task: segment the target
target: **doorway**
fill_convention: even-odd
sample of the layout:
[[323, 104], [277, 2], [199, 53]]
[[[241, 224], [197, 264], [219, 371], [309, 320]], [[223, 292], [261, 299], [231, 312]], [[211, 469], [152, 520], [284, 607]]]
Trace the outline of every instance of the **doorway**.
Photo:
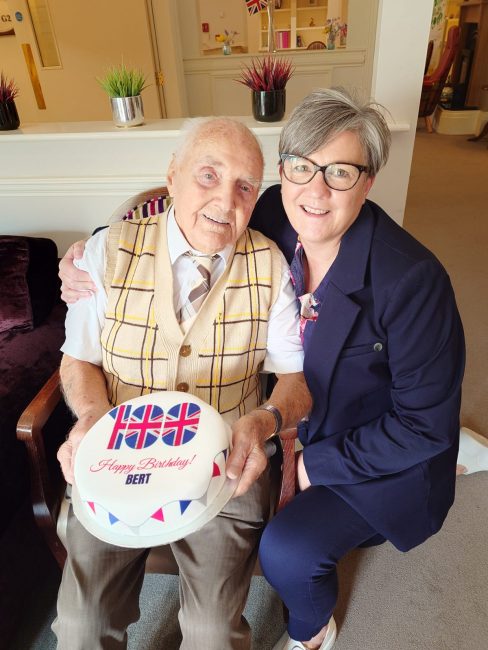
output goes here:
[[[96, 81], [109, 67], [121, 63], [141, 69], [147, 78], [148, 85], [143, 94], [145, 116], [149, 119], [159, 119], [164, 116], [164, 107], [155, 78], [155, 65], [150, 24], [145, 3], [135, 3], [130, 0], [108, 0], [102, 3], [91, 0], [43, 0], [37, 4], [31, 0], [8, 0], [8, 6], [15, 34], [0, 38], [0, 58], [5, 74], [14, 78], [20, 90], [16, 103], [22, 122], [65, 122], [111, 120], [111, 111], [107, 96]], [[59, 55], [58, 60], [43, 57], [32, 16], [32, 8], [36, 6], [40, 7], [42, 17], [49, 17], [54, 47]], [[42, 108], [28, 73], [24, 56], [25, 44], [30, 49], [45, 106]]]

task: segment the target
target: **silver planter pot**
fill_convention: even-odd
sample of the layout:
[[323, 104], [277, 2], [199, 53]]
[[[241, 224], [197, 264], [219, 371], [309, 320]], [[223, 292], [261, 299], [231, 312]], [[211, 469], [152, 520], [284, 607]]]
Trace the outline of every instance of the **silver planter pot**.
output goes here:
[[144, 123], [144, 118], [142, 97], [139, 95], [131, 97], [110, 98], [111, 102], [113, 118], [115, 125], [119, 127], [131, 127], [141, 125]]

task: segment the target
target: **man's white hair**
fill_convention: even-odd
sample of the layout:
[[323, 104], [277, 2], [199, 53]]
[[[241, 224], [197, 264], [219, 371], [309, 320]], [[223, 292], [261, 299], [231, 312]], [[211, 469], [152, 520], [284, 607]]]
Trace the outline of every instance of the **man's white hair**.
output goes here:
[[201, 135], [209, 133], [214, 137], [222, 135], [228, 135], [233, 132], [242, 136], [243, 139], [247, 139], [251, 144], [255, 146], [256, 154], [259, 158], [262, 168], [264, 168], [264, 159], [260, 143], [258, 139], [250, 129], [241, 122], [233, 118], [221, 116], [203, 117], [189, 118], [184, 122], [179, 135], [174, 153], [176, 162], [180, 162], [187, 154]]

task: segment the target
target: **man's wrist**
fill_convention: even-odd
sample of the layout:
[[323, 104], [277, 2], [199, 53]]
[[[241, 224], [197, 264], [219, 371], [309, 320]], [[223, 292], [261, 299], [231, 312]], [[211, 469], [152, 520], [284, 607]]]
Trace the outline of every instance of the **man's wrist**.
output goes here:
[[275, 426], [273, 431], [272, 431], [271, 435], [274, 435], [278, 433], [282, 430], [283, 419], [281, 413], [278, 408], [273, 405], [269, 404], [264, 404], [260, 406], [255, 410], [262, 410], [266, 411], [272, 415], [274, 419]]

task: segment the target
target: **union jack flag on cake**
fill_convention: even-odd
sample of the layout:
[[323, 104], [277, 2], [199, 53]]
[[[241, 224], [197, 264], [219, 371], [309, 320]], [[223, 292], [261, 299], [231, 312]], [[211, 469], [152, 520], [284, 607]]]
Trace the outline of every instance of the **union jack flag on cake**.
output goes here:
[[197, 431], [201, 412], [200, 408], [197, 404], [185, 402], [174, 406], [169, 410], [166, 416], [164, 428], [162, 434], [163, 443], [173, 446], [178, 446], [188, 443], [195, 435]]
[[245, 0], [248, 11], [250, 15], [252, 15], [267, 7], [268, 2], [266, 1], [268, 0]]
[[137, 449], [145, 448], [154, 444], [160, 436], [164, 414], [163, 410], [159, 407], [153, 404], [149, 404], [137, 408], [133, 411], [129, 419], [125, 436], [125, 441], [130, 448]]
[[162, 392], [139, 397], [117, 406], [95, 424], [85, 436], [78, 449], [75, 461], [75, 482], [73, 488], [73, 505], [76, 516], [92, 534], [107, 542], [127, 547], [146, 547], [168, 543], [181, 538], [195, 531], [216, 515], [230, 498], [235, 488], [235, 482], [226, 478], [225, 467], [230, 448], [231, 430], [217, 411], [195, 396], [177, 392]]

